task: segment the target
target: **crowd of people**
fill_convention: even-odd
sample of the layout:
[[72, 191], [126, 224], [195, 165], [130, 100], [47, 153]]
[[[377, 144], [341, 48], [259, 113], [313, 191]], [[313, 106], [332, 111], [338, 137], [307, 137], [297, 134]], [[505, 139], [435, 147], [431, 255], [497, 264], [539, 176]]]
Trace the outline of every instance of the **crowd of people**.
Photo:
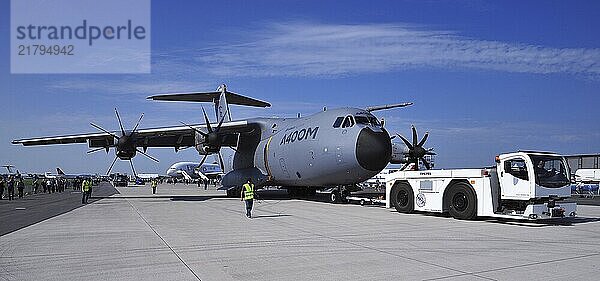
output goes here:
[[[61, 193], [70, 187], [74, 190], [81, 190], [85, 179], [75, 178], [77, 179], [68, 180], [64, 178], [40, 178], [36, 176], [32, 178], [30, 194], [47, 193], [49, 194], [54, 193]], [[0, 176], [0, 200], [6, 199], [10, 201], [19, 198], [19, 199], [25, 197], [25, 185], [23, 177], [19, 175], [8, 175], [6, 176]]]

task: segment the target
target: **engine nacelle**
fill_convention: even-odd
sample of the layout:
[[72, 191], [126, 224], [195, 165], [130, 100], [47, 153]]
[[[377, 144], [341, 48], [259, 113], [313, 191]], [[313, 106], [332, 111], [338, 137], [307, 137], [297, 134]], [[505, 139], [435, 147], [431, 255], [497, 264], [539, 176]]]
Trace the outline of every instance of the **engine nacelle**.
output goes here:
[[208, 134], [208, 138], [197, 132], [196, 131], [195, 138], [195, 148], [201, 155], [217, 153], [220, 151], [221, 146], [220, 141], [217, 134], [213, 132]]
[[397, 143], [392, 142], [392, 153], [391, 151], [392, 156], [390, 162], [392, 164], [404, 164], [409, 162], [409, 158], [407, 157], [410, 152], [408, 148], [405, 145]]
[[122, 136], [117, 142], [115, 146], [115, 151], [118, 158], [122, 160], [129, 160], [136, 156], [136, 152], [137, 153], [135, 145], [132, 140], [134, 139], [129, 137], [131, 136]]

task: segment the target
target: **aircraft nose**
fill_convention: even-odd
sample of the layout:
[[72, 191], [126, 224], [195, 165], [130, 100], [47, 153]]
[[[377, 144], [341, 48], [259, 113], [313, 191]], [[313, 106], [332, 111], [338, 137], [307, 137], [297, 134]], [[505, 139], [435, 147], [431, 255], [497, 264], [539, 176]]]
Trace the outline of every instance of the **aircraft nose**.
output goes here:
[[375, 132], [370, 128], [367, 127], [362, 129], [358, 137], [356, 147], [356, 155], [359, 165], [367, 170], [374, 171], [379, 171], [385, 168], [389, 162], [391, 157], [391, 141], [388, 133], [384, 130], [381, 132]]

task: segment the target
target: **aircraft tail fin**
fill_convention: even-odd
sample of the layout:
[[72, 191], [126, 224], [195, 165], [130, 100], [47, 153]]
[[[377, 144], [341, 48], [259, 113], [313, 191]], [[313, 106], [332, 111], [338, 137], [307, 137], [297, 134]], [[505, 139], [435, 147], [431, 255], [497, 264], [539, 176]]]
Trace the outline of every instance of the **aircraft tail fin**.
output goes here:
[[227, 90], [225, 83], [217, 88], [217, 91], [212, 92], [182, 93], [159, 95], [150, 96], [146, 99], [161, 101], [173, 101], [196, 102], [210, 102], [214, 103], [217, 114], [218, 120], [228, 112], [227, 114], [230, 120], [230, 114], [228, 111], [228, 104], [258, 107], [271, 107], [270, 103], [238, 94]]
[[231, 121], [231, 113], [229, 109], [229, 105], [227, 102], [227, 95], [228, 93], [225, 84], [221, 84], [217, 89], [218, 92], [220, 92], [219, 96], [219, 100], [215, 99], [214, 103], [216, 116], [218, 122], [220, 122], [220, 120], [224, 120], [226, 122]]
[[58, 166], [56, 169], [57, 170], [57, 174], [60, 175], [65, 175], [65, 174], [62, 170], [62, 168], [61, 170]]

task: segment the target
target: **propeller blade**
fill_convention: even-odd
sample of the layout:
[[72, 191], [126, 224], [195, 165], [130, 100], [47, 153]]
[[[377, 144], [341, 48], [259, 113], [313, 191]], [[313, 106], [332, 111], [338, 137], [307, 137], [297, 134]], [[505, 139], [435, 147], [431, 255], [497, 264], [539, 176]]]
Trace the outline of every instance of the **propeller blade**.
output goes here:
[[202, 109], [205, 121], [208, 131], [210, 134], [213, 131], [211, 127], [210, 122], [206, 113], [203, 107], [201, 107]]
[[221, 170], [223, 173], [224, 169], [224, 164], [222, 156], [219, 150], [218, 154]]
[[137, 178], [137, 174], [134, 167], [133, 163], [131, 159], [129, 159], [129, 160], [132, 170], [133, 173], [135, 178]]
[[416, 127], [413, 125], [411, 126], [412, 134], [412, 141], [413, 147], [417, 147], [418, 142], [417, 137], [418, 139]]
[[415, 149], [414, 148], [414, 146], [405, 138], [401, 135], [399, 134], [396, 135], [400, 138], [401, 138], [401, 139], [407, 147], [411, 150]]
[[409, 162], [404, 165], [403, 166], [401, 169], [403, 171], [412, 163], [410, 162]]
[[105, 149], [104, 147], [100, 147], [100, 148], [93, 149], [86, 152], [88, 154], [94, 153], [101, 150]]
[[125, 135], [125, 131], [123, 127], [121, 119], [117, 110], [117, 108], [115, 108], [115, 112], [118, 120], [121, 131], [123, 136]]
[[424, 143], [425, 143], [428, 138], [429, 134], [429, 132], [426, 132], [421, 140], [418, 144], [419, 147], [422, 147]]
[[218, 124], [218, 125], [215, 130], [216, 131], [218, 131], [220, 128], [224, 120], [228, 113], [229, 108], [227, 108], [219, 123]]
[[200, 134], [205, 137], [206, 137], [209, 135], [196, 128], [181, 121], [179, 122], [182, 124], [190, 128], [196, 132]]
[[131, 134], [130, 135], [134, 133], [137, 129], [140, 124], [141, 121], [144, 116], [144, 113], [142, 113], [139, 119], [131, 132]]
[[110, 173], [114, 165], [118, 159], [118, 156], [115, 156], [115, 157], [106, 174], [106, 175], [110, 175]]
[[431, 169], [431, 165], [430, 164], [425, 158], [421, 157], [420, 159], [423, 163], [425, 166], [427, 170], [430, 170]]
[[118, 139], [121, 138], [116, 135], [108, 131], [97, 125], [93, 123], [90, 123], [90, 125], [99, 130], [110, 135], [118, 140]]
[[209, 154], [204, 154], [203, 158], [202, 159], [197, 168], [200, 168], [201, 166], [205, 161]]
[[139, 148], [136, 148], [136, 151], [150, 159], [158, 163], [159, 163], [159, 160], [156, 158], [150, 155], [143, 151], [139, 150]]

